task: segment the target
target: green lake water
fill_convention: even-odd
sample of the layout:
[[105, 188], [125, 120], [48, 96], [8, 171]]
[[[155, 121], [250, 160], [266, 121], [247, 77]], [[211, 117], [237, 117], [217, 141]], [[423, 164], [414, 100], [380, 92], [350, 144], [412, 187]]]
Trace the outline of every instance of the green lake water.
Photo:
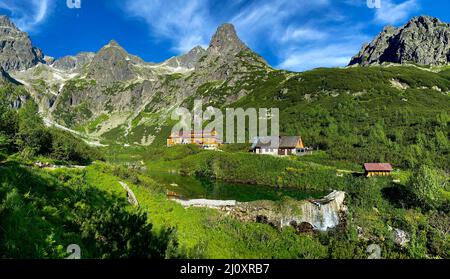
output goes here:
[[156, 182], [161, 184], [168, 190], [174, 192], [179, 196], [186, 199], [202, 199], [225, 200], [235, 200], [240, 202], [244, 202], [260, 200], [268, 200], [275, 201], [280, 200], [285, 196], [300, 200], [311, 198], [320, 198], [327, 194], [322, 192], [307, 192], [291, 188], [283, 188], [279, 189], [274, 187], [256, 185], [231, 183], [220, 181], [214, 181], [209, 179], [187, 176], [183, 176], [177, 173], [161, 172], [152, 171], [148, 173]]

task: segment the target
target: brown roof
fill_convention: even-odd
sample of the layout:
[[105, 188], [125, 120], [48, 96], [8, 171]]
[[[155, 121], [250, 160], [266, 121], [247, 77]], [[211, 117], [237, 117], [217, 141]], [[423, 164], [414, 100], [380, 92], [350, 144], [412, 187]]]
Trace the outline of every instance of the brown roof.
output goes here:
[[367, 171], [392, 171], [393, 169], [392, 165], [388, 163], [365, 163], [364, 165], [364, 169]]
[[276, 146], [276, 137], [271, 136], [267, 136], [265, 137], [258, 137], [255, 141], [252, 147], [253, 149], [258, 148], [289, 148], [293, 149], [296, 148], [297, 144], [301, 138], [300, 136], [281, 136], [278, 138], [279, 142], [279, 146]]

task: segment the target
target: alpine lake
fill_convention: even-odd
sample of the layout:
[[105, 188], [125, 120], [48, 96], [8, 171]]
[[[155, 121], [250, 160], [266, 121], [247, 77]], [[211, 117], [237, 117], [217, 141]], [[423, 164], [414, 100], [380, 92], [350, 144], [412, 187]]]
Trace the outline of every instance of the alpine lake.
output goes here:
[[240, 202], [247, 202], [261, 200], [278, 201], [288, 197], [297, 200], [302, 200], [312, 198], [314, 199], [322, 197], [328, 193], [324, 192], [310, 192], [292, 188], [280, 188], [268, 186], [234, 183], [227, 182], [205, 178], [186, 176], [177, 173], [161, 171], [149, 171], [147, 174], [158, 183], [164, 187], [171, 196], [175, 196], [182, 199], [198, 199], [221, 200], [234, 200]]

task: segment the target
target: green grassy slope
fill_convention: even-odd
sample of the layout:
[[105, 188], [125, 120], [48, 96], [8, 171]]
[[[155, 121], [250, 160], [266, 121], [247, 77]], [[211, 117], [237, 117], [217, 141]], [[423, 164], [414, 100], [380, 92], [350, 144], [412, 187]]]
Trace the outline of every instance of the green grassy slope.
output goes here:
[[251, 93], [234, 103], [233, 107], [279, 108], [281, 133], [288, 135], [303, 135], [306, 145], [326, 150], [334, 158], [360, 163], [368, 161], [389, 161], [400, 167], [411, 167], [424, 162], [448, 169], [450, 165], [449, 153], [450, 121], [450, 77], [447, 71], [435, 73], [413, 67], [393, 66], [391, 67], [379, 67], [336, 69], [318, 69], [302, 73], [282, 74], [278, 72], [270, 73], [268, 81], [261, 81], [255, 78]]

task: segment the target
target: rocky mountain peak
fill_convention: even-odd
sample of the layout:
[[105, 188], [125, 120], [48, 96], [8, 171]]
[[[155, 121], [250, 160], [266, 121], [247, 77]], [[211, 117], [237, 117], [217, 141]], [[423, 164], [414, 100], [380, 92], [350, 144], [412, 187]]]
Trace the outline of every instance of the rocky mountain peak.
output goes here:
[[118, 43], [118, 42], [114, 40], [110, 40], [108, 44], [105, 46], [114, 47], [121, 47]]
[[364, 45], [360, 52], [352, 59], [349, 65], [353, 65], [358, 64], [364, 66], [375, 64], [390, 63], [414, 63], [422, 65], [445, 65], [450, 63], [450, 24], [444, 23], [437, 18], [426, 16], [419, 16], [413, 18], [400, 28], [389, 26], [385, 27], [381, 33], [369, 44]]
[[95, 56], [95, 53], [89, 52], [82, 52], [74, 56], [65, 56], [58, 59], [52, 63], [52, 66], [58, 69], [63, 70], [76, 70], [80, 69], [85, 65], [91, 62]]
[[170, 67], [175, 68], [179, 68], [194, 69], [196, 66], [199, 60], [207, 54], [207, 51], [200, 46], [196, 46], [191, 50], [187, 53], [177, 57], [174, 57], [164, 62], [163, 64]]
[[191, 54], [197, 54], [195, 55], [201, 54], [205, 54], [206, 50], [201, 46], [197, 46], [195, 47], [190, 51], [188, 52]]
[[428, 16], [415, 16], [417, 17], [413, 17], [405, 26], [406, 28], [414, 26], [420, 27], [421, 26], [426, 27], [424, 28], [435, 27], [443, 24], [445, 25], [447, 24], [443, 23], [440, 19], [434, 17]]
[[108, 44], [101, 48], [99, 52], [95, 54], [89, 66], [89, 71], [87, 75], [101, 83], [110, 83], [116, 81], [123, 81], [135, 78], [135, 74], [131, 65], [144, 63], [142, 59], [136, 56], [130, 54], [115, 41], [111, 40]]
[[233, 53], [237, 53], [242, 50], [247, 49], [247, 46], [241, 41], [236, 32], [235, 27], [231, 24], [227, 23], [220, 26], [212, 38], [208, 51], [215, 53], [226, 54]]
[[391, 34], [395, 33], [396, 29], [397, 28], [391, 25], [388, 25], [384, 27], [381, 33], [382, 34]]
[[0, 28], [8, 27], [12, 28], [17, 29], [17, 28], [13, 22], [9, 19], [10, 18], [4, 15], [0, 15]]
[[40, 49], [33, 47], [32, 43], [27, 33], [21, 32], [7, 16], [0, 16], [0, 64], [6, 71], [23, 70], [30, 68], [41, 62], [45, 63], [43, 54]]
[[213, 79], [226, 79], [232, 76], [238, 80], [241, 76], [233, 74], [238, 72], [241, 73], [249, 71], [250, 68], [260, 67], [264, 68], [267, 67], [267, 62], [260, 56], [254, 52], [241, 41], [236, 32], [235, 27], [231, 24], [226, 23], [218, 27], [217, 31], [213, 36], [205, 56], [199, 62], [196, 67], [196, 71], [208, 73]]

